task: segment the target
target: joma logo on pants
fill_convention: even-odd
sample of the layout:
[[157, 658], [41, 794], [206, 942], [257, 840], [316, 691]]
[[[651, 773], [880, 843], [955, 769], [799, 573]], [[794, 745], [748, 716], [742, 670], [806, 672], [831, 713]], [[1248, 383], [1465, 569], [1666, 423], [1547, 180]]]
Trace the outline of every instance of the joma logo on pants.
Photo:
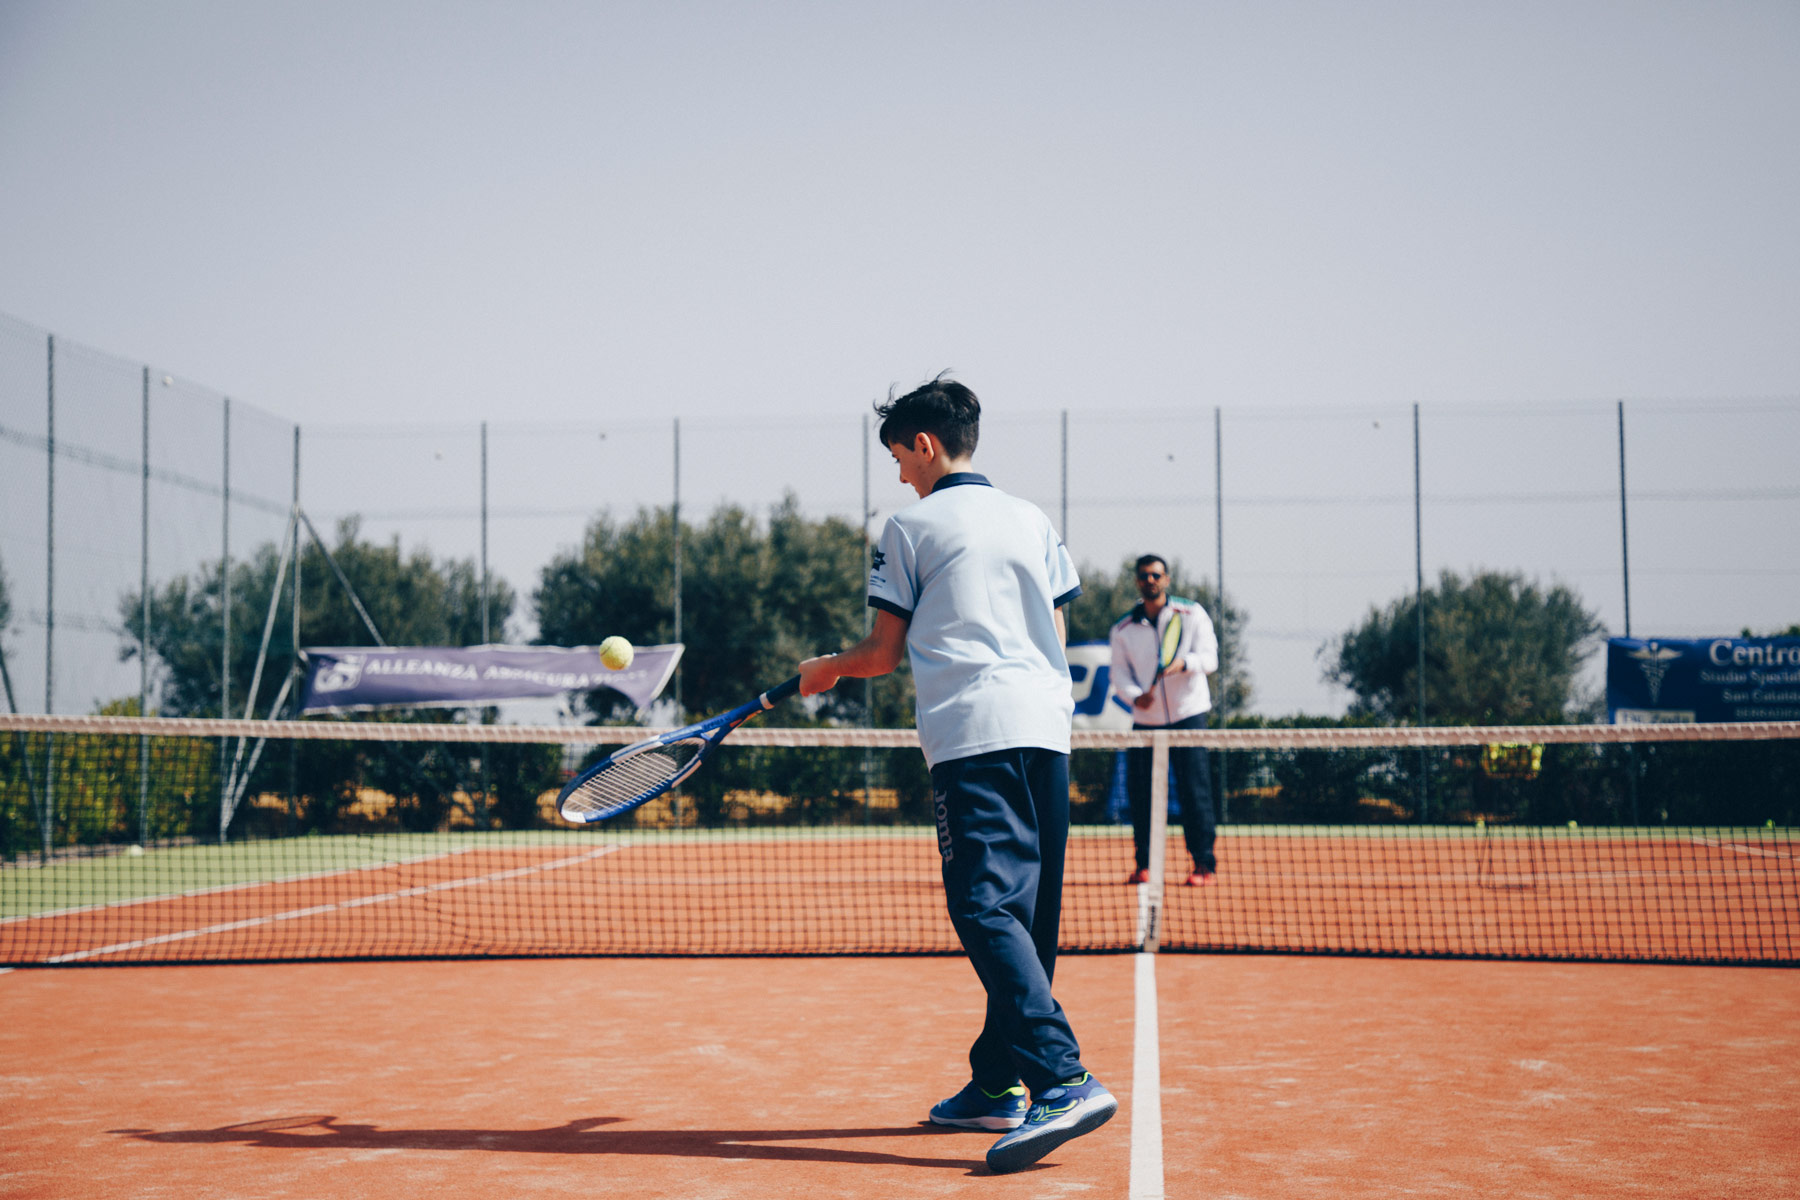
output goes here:
[[933, 798], [940, 853], [944, 861], [950, 861], [954, 858], [950, 832], [948, 827], [947, 794], [934, 792]]

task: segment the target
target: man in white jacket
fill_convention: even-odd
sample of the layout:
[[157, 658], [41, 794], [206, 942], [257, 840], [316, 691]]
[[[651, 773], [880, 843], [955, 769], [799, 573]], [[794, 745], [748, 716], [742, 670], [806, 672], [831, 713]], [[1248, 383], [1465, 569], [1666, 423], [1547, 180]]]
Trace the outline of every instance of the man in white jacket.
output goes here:
[[[1170, 596], [1167, 561], [1156, 555], [1144, 555], [1135, 562], [1135, 577], [1142, 601], [1113, 626], [1110, 637], [1112, 686], [1119, 697], [1133, 707], [1134, 729], [1205, 729], [1211, 704], [1206, 675], [1218, 669], [1218, 645], [1210, 618], [1196, 601]], [[1210, 886], [1216, 881], [1215, 822], [1204, 747], [1170, 747], [1169, 757], [1193, 868], [1186, 881], [1189, 886]], [[1133, 820], [1136, 868], [1128, 883], [1148, 882], [1151, 749], [1145, 747], [1127, 750], [1127, 784]], [[1163, 636], [1177, 619], [1180, 623], [1179, 637], [1168, 665], [1161, 668]]]

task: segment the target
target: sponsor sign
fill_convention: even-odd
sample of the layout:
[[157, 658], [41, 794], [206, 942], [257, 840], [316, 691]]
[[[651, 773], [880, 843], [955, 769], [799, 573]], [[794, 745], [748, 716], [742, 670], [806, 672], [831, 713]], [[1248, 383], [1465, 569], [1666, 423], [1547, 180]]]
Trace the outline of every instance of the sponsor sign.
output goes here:
[[630, 667], [615, 672], [602, 665], [597, 647], [487, 646], [460, 648], [424, 647], [329, 647], [304, 650], [307, 673], [302, 695], [301, 713], [360, 711], [392, 707], [474, 707], [510, 700], [610, 687], [626, 695], [639, 710], [649, 706], [671, 677], [685, 647], [675, 644], [637, 648]]
[[1078, 730], [1131, 730], [1132, 722], [1130, 707], [1113, 694], [1110, 684], [1111, 646], [1105, 641], [1070, 644], [1065, 650], [1069, 664], [1075, 708], [1071, 726]]
[[[1111, 654], [1109, 641], [1070, 644], [1065, 649], [1070, 668], [1072, 691], [1076, 704], [1071, 727], [1077, 730], [1131, 730], [1133, 723], [1130, 706], [1113, 693], [1110, 683]], [[1121, 750], [1114, 755], [1113, 770], [1107, 791], [1107, 819], [1116, 823], [1129, 823], [1131, 819], [1127, 789], [1125, 751]], [[1171, 766], [1168, 794], [1168, 816], [1178, 821], [1183, 813]]]
[[1696, 723], [1800, 720], [1800, 637], [1769, 638], [1645, 639], [1609, 638], [1607, 657], [1607, 706], [1611, 723]]

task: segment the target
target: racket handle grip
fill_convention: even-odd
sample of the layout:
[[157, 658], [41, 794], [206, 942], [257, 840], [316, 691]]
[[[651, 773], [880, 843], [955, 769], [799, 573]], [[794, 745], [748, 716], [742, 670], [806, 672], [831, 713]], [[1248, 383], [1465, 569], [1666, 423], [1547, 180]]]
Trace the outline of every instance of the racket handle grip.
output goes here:
[[765, 709], [771, 708], [796, 694], [800, 684], [800, 676], [797, 675], [770, 689], [760, 697], [762, 704]]

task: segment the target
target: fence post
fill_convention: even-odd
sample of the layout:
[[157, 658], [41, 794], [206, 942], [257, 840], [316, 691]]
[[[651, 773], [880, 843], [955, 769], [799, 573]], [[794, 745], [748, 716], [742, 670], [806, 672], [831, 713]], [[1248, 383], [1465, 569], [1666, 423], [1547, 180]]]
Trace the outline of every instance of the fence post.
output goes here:
[[[1228, 712], [1229, 674], [1225, 666], [1227, 649], [1223, 563], [1222, 422], [1220, 405], [1214, 408], [1215, 457], [1215, 520], [1217, 632], [1220, 658], [1219, 681], [1218, 727], [1225, 727]], [[1218, 762], [1219, 821], [1229, 823], [1228, 761], [1226, 752], [1222, 749], [1215, 754]]]
[[[1416, 605], [1417, 627], [1417, 724], [1422, 727], [1426, 724], [1425, 641], [1426, 629], [1422, 561], [1422, 503], [1419, 405], [1415, 402], [1412, 406], [1414, 477]], [[1429, 798], [1427, 779], [1427, 749], [1421, 744], [1419, 751], [1418, 820], [1422, 823], [1427, 817]]]
[[[488, 556], [488, 423], [484, 420], [480, 425], [480, 604], [482, 645], [490, 643], [490, 580]], [[480, 766], [480, 795], [476, 802], [474, 819], [477, 829], [486, 829], [489, 792], [490, 766], [488, 745], [484, 742], [481, 747]]]
[[1617, 402], [1618, 443], [1619, 449], [1619, 483], [1624, 620], [1624, 636], [1631, 637], [1631, 623], [1627, 494], [1625, 417], [1622, 399]]
[[[303, 556], [300, 499], [301, 426], [295, 424], [293, 434], [292, 499], [294, 535], [291, 604], [291, 646], [293, 657], [290, 670], [293, 674], [295, 688], [293, 705], [297, 716], [299, 704], [301, 633], [301, 567]], [[297, 739], [289, 739], [288, 831], [291, 836], [297, 831]]]
[[[1629, 556], [1625, 416], [1622, 398], [1617, 403], [1622, 580], [1623, 594], [1624, 636], [1630, 638], [1632, 631], [1630, 597]], [[1625, 748], [1628, 773], [1628, 794], [1631, 820], [1634, 827], [1639, 821], [1637, 746], [1633, 743], [1627, 743]]]
[[[677, 416], [673, 421], [673, 484], [672, 507], [673, 566], [673, 641], [679, 644], [682, 640], [682, 537], [680, 517], [680, 490], [681, 476], [680, 453], [680, 422]], [[674, 680], [674, 697], [678, 724], [682, 713], [682, 670], [678, 664]]]
[[[861, 509], [859, 521], [862, 538], [862, 585], [865, 589], [871, 569], [871, 546], [869, 534], [871, 461], [870, 456], [870, 416], [865, 412], [861, 418], [862, 452], [862, 480]], [[872, 750], [865, 745], [862, 754], [863, 797], [863, 821], [867, 825], [870, 810], [873, 772]], [[862, 680], [863, 722], [865, 728], [873, 728], [872, 680], [866, 677]], [[865, 603], [862, 607], [865, 637], [872, 631], [873, 620], [872, 611]]]
[[1068, 517], [1069, 486], [1068, 427], [1068, 411], [1065, 407], [1061, 412], [1061, 497], [1059, 533], [1065, 545], [1069, 542]]
[[[223, 446], [222, 452], [221, 599], [221, 717], [228, 717], [230, 712], [231, 623], [230, 530], [229, 510], [231, 490], [230, 455], [230, 398], [224, 397], [222, 403]], [[228, 793], [227, 768], [227, 741], [221, 737], [219, 745], [220, 805], [219, 842], [226, 843], [231, 805]]]
[[[150, 370], [146, 364], [142, 370], [140, 545], [140, 705], [139, 716], [149, 716], [148, 693], [149, 689], [148, 666], [151, 609], [148, 572], [150, 480]], [[149, 736], [141, 734], [139, 750], [139, 797], [138, 846], [149, 842]]]
[[[47, 336], [47, 423], [46, 427], [47, 481], [46, 540], [45, 677], [45, 715], [54, 714], [54, 649], [55, 603], [54, 583], [55, 547], [55, 336]], [[42, 860], [48, 862], [53, 842], [55, 771], [55, 736], [47, 733], [45, 741], [46, 775], [39, 816]]]

